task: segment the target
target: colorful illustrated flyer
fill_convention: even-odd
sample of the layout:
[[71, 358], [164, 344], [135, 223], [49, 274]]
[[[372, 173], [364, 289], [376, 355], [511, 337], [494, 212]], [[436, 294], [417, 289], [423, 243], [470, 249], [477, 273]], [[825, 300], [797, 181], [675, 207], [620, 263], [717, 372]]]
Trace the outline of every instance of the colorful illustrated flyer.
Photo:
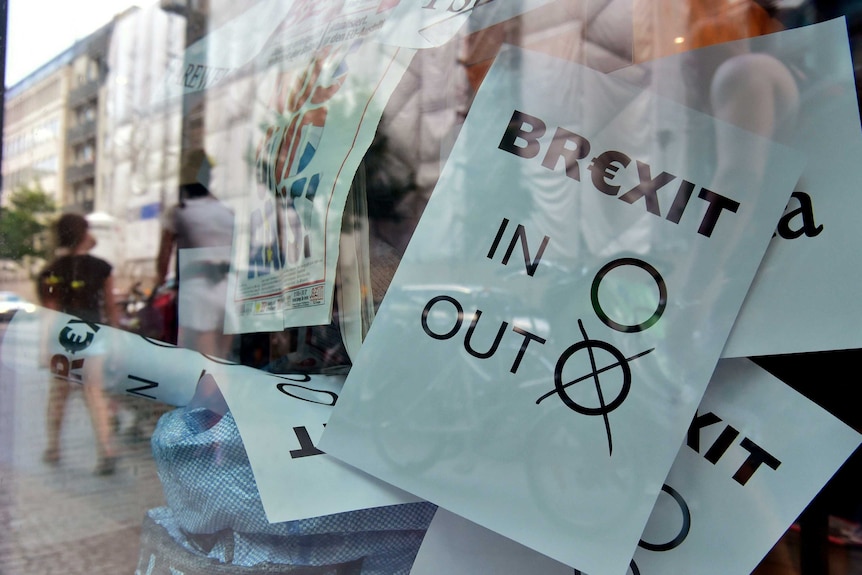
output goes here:
[[384, 107], [415, 51], [378, 44], [367, 39], [382, 26], [385, 16], [379, 2], [299, 2], [274, 33], [272, 40], [255, 59], [257, 93], [265, 95], [253, 103], [252, 119], [256, 130], [248, 194], [235, 235], [228, 305], [236, 309], [239, 319], [237, 332], [281, 330], [286, 327], [326, 324], [330, 322], [343, 207], [358, 165], [372, 139]]
[[[862, 136], [847, 27], [843, 18], [778, 33], [712, 46], [615, 72], [610, 75], [630, 80], [641, 86], [796, 149], [806, 157], [805, 168], [781, 218], [776, 222], [775, 233], [723, 352], [723, 357], [755, 356], [857, 348], [862, 347], [862, 332], [857, 328], [862, 306], [856, 287], [862, 280], [860, 266], [851, 264], [856, 260], [857, 215], [862, 208], [862, 196], [856, 190], [862, 178]], [[733, 155], [733, 143], [723, 141], [719, 131], [716, 139], [696, 142], [688, 152], [691, 163], [698, 161], [703, 150], [719, 146]], [[824, 285], [828, 285], [828, 297], [823, 294]]]
[[[630, 572], [645, 575], [671, 573], [690, 573], [722, 575], [729, 573], [751, 573], [785, 531], [860, 443], [859, 434], [746, 359], [721, 360], [659, 497], [630, 566]], [[440, 508], [431, 525], [413, 567], [411, 575], [494, 573], [498, 575], [571, 575], [572, 569]]]
[[745, 131], [722, 126], [757, 170], [741, 170], [713, 154], [688, 164], [682, 160], [690, 138], [712, 137], [717, 120], [579, 65], [509, 47], [503, 50], [486, 78], [352, 370], [321, 440], [320, 449], [377, 477], [566, 564], [592, 574], [624, 574], [716, 364], [743, 299], [805, 161], [798, 153]]

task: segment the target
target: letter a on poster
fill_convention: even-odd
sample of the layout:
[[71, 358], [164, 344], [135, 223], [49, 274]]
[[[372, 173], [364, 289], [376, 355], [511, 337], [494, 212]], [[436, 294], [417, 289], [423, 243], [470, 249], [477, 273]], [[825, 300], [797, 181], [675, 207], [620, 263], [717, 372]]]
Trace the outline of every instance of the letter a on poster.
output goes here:
[[[781, 218], [776, 223], [775, 233], [723, 351], [723, 357], [757, 356], [856, 348], [862, 347], [862, 331], [857, 328], [862, 305], [856, 289], [862, 277], [855, 261], [858, 248], [858, 214], [862, 206], [862, 196], [856, 191], [862, 175], [862, 135], [846, 21], [842, 18], [754, 38], [707, 47], [616, 71], [612, 76], [631, 81], [704, 112], [738, 122], [750, 109], [746, 95], [760, 92], [759, 104], [775, 111], [775, 121], [759, 123], [754, 129], [801, 152], [808, 161]], [[711, 140], [699, 141], [689, 152], [696, 159], [699, 150], [717, 145]], [[711, 78], [703, 78], [702, 70], [719, 69]], [[727, 153], [745, 155], [747, 151], [726, 147]]]
[[800, 172], [803, 159], [789, 149], [727, 126], [738, 147], [761, 151], [756, 170], [738, 170], [711, 154], [695, 162], [683, 162], [690, 138], [711, 137], [717, 120], [576, 64], [508, 47], [500, 55], [486, 78], [349, 377], [321, 441], [321, 449], [392, 484], [591, 575], [624, 574], [759, 263]]

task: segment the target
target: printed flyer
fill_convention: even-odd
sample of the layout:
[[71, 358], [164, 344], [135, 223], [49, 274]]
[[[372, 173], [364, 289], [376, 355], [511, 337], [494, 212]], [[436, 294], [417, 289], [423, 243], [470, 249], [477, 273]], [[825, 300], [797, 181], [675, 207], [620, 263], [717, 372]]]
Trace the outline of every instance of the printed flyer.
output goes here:
[[624, 574], [721, 352], [728, 334], [804, 162], [797, 152], [727, 125], [735, 144], [760, 161], [756, 171], [738, 170], [714, 155], [686, 165], [683, 152], [690, 143], [676, 128], [694, 126], [689, 138], [712, 133], [717, 120], [579, 65], [510, 47], [501, 52], [480, 90], [439, 181], [349, 376], [320, 444], [322, 450], [381, 479], [573, 567], [592, 574]]
[[[781, 218], [776, 222], [775, 233], [724, 350], [723, 358], [862, 348], [862, 333], [856, 324], [862, 308], [856, 288], [862, 279], [859, 266], [848, 264], [856, 259], [856, 244], [848, 239], [858, 235], [857, 215], [862, 208], [862, 196], [855, 191], [862, 176], [862, 134], [846, 20], [841, 18], [774, 34], [716, 45], [617, 71], [610, 74], [745, 128], [798, 150], [806, 159], [805, 167]], [[695, 162], [704, 149], [722, 142], [697, 141], [688, 154]], [[730, 142], [722, 148], [744, 161], [745, 150], [736, 150]], [[758, 101], [757, 120], [750, 120], [751, 101]], [[829, 284], [829, 297], [821, 297], [824, 284]], [[716, 70], [710, 79], [703, 76], [707, 70]], [[710, 94], [721, 95], [715, 102]]]
[[315, 445], [338, 399], [344, 380], [343, 376], [272, 374], [175, 346], [43, 308], [31, 314], [17, 314], [6, 329], [0, 348], [0, 363], [19, 373], [43, 373], [46, 381], [51, 376], [64, 379], [76, 386], [99, 380], [108, 393], [134, 397], [180, 406], [189, 404], [195, 396], [199, 381], [209, 377], [217, 384], [235, 419], [243, 440], [268, 519], [273, 523], [415, 501], [414, 497], [349, 466], [316, 449]]
[[[660, 495], [629, 569], [638, 574], [694, 573], [708, 575], [723, 575], [727, 573], [751, 573], [806, 506], [860, 443], [859, 434], [748, 360], [732, 359], [720, 362]], [[444, 510], [440, 509], [431, 524], [410, 575], [469, 575], [480, 572], [492, 572], [498, 575], [571, 575], [571, 568]]]
[[340, 461], [320, 450], [316, 446], [341, 392], [343, 377], [333, 376], [288, 375], [272, 376], [268, 385], [251, 385], [227, 372], [213, 371], [212, 375], [234, 416], [249, 458], [267, 518], [271, 522], [289, 521], [376, 507], [415, 502], [420, 499]]
[[255, 136], [249, 193], [240, 214], [233, 246], [232, 267], [227, 304], [236, 310], [239, 320], [235, 332], [276, 331], [289, 327], [326, 324], [330, 323], [343, 207], [356, 170], [374, 134], [384, 107], [415, 51], [375, 43], [369, 39], [386, 18], [379, 2], [297, 2], [292, 12], [273, 34], [273, 39], [255, 59], [260, 101], [253, 102], [252, 123], [259, 128]]
[[263, 0], [186, 48], [180, 57], [175, 57], [168, 62], [164, 82], [156, 86], [153, 95], [153, 104], [206, 90], [227, 81], [260, 52], [274, 31], [291, 12], [294, 3], [281, 0]]
[[549, 3], [553, 0], [424, 0], [420, 1], [402, 0], [393, 10], [377, 37], [383, 43], [419, 49], [435, 47], [442, 45], [454, 38], [469, 19], [469, 28], [471, 32], [481, 30]]
[[[383, 20], [394, 4], [392, 0], [261, 0], [187, 47], [180, 56], [169, 61], [163, 84], [156, 87], [153, 97], [154, 103], [204, 91], [231, 81], [247, 72], [247, 68], [254, 60], [293, 61], [307, 57], [322, 38], [297, 34], [297, 30], [311, 32], [304, 25], [327, 27], [321, 16], [331, 16], [334, 12], [351, 19], [355, 38], [364, 37], [376, 32], [383, 24]], [[339, 26], [334, 23], [333, 30]]]

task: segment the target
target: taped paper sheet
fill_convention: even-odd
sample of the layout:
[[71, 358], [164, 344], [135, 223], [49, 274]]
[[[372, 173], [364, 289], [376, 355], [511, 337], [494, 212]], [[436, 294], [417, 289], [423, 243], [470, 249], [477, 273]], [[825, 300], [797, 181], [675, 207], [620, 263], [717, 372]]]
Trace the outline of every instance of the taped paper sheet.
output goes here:
[[99, 324], [88, 323], [69, 315], [38, 307], [34, 314], [17, 314], [7, 328], [0, 346], [0, 362], [16, 372], [40, 375], [46, 381], [54, 375], [79, 386], [94, 377], [100, 378], [108, 394], [123, 394], [179, 406], [186, 405], [193, 398], [199, 380], [206, 375], [214, 378], [234, 416], [245, 446], [268, 519], [272, 522], [287, 521], [387, 505], [418, 501], [415, 497], [398, 490], [319, 451], [315, 447], [341, 390], [344, 377], [271, 374]]
[[[723, 358], [862, 348], [862, 330], [857, 328], [862, 306], [857, 287], [862, 281], [862, 268], [857, 265], [858, 215], [862, 209], [862, 195], [856, 191], [862, 178], [862, 135], [845, 18], [763, 36], [712, 46], [616, 71], [611, 74], [702, 111], [722, 118], [794, 148], [807, 158], [804, 170], [789, 201], [724, 350]], [[704, 152], [716, 147], [715, 138], [692, 141], [687, 160], [696, 163]], [[758, 101], [757, 119], [752, 121], [751, 100]], [[723, 148], [733, 154], [732, 142]]]
[[[36, 313], [24, 315], [18, 313], [7, 327], [0, 349], [0, 362], [16, 372], [43, 375], [46, 380], [53, 375], [81, 385], [87, 377], [99, 377], [107, 393], [125, 394], [177, 406], [186, 405], [194, 395], [197, 382], [203, 373], [219, 365], [220, 359], [207, 357], [197, 352], [103, 325], [86, 322], [70, 315], [38, 307]], [[236, 365], [236, 368], [257, 374], [264, 373], [250, 368]]]
[[803, 159], [789, 149], [727, 125], [725, 130], [748, 160], [744, 166], [730, 165], [711, 155], [689, 165], [682, 160], [690, 138], [713, 133], [715, 119], [578, 65], [508, 47], [502, 52], [486, 78], [348, 379], [341, 399], [322, 438], [322, 449], [380, 478], [569, 565], [594, 574], [624, 574], [782, 210], [799, 176]]
[[249, 193], [240, 211], [233, 249], [232, 269], [227, 304], [236, 310], [239, 320], [237, 332], [278, 331], [282, 328], [330, 324], [343, 209], [355, 172], [376, 131], [383, 109], [411, 60], [414, 50], [380, 45], [367, 39], [385, 17], [371, 9], [361, 13], [342, 13], [332, 1], [332, 9], [278, 30], [280, 35], [300, 42], [301, 56], [283, 49], [260, 58], [257, 92], [269, 95], [251, 103], [250, 122], [259, 128], [250, 144], [255, 153], [248, 180]]
[[309, 518], [369, 508], [420, 501], [420, 499], [391, 486], [322, 452], [316, 446], [341, 391], [343, 377], [332, 376], [272, 375], [266, 384], [253, 386], [235, 378], [232, 373], [216, 371], [212, 374], [233, 414], [244, 443], [269, 522], [277, 522]]
[[[859, 445], [861, 435], [748, 360], [737, 359], [720, 362], [684, 444], [679, 453], [639, 545], [630, 571], [642, 575], [685, 573], [720, 575], [728, 573], [751, 573], [806, 506]], [[571, 575], [571, 568], [440, 508], [431, 524], [410, 575], [470, 575], [487, 572], [497, 575]]]
[[547, 4], [554, 0], [402, 0], [392, 11], [377, 38], [383, 43], [419, 49], [441, 46], [455, 37], [468, 20], [470, 32], [481, 30]]

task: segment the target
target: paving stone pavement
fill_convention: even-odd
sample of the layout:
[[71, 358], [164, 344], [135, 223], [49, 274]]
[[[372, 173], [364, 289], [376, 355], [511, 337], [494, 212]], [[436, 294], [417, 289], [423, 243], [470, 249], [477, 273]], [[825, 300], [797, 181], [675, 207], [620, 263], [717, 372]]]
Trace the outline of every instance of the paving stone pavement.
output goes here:
[[[106, 477], [95, 477], [92, 472], [96, 464], [96, 448], [89, 415], [80, 392], [72, 394], [62, 431], [62, 458], [58, 466], [49, 466], [40, 460], [45, 446], [48, 385], [46, 373], [19, 374], [0, 366], [0, 575], [102, 575], [133, 574], [137, 562], [141, 521], [147, 509], [165, 504], [147, 438], [119, 432], [116, 439], [120, 457], [116, 473]], [[133, 416], [126, 408], [120, 412], [120, 419], [127, 429]], [[0, 338], [5, 327], [0, 325]]]

